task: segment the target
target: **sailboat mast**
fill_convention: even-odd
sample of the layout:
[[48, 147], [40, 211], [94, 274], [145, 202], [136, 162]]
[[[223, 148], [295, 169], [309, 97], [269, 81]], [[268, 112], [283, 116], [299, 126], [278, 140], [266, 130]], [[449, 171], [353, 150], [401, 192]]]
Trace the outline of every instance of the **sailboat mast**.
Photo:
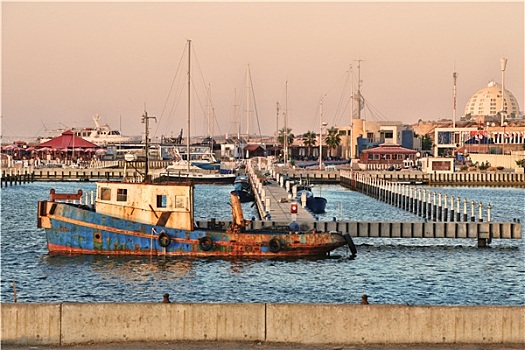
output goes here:
[[456, 126], [456, 86], [457, 76], [458, 76], [456, 72], [453, 72], [453, 123], [452, 127], [455, 128]]
[[211, 137], [211, 122], [212, 118], [211, 113], [211, 88], [210, 84], [208, 84], [207, 95], [207, 136]]
[[323, 98], [321, 95], [320, 104], [320, 127], [319, 146], [319, 170], [322, 170], [322, 138], [323, 118]]
[[190, 169], [190, 112], [191, 104], [190, 106], [191, 84], [191, 74], [190, 76], [191, 68], [191, 40], [188, 40], [188, 70], [187, 74], [188, 78], [188, 89], [187, 104], [188, 102], [187, 109], [187, 163], [187, 170], [189, 173]]
[[247, 137], [249, 140], [250, 130], [250, 80], [250, 69], [249, 64], [247, 69], [246, 76], [246, 126], [247, 124], [246, 131]]
[[279, 113], [280, 105], [278, 101], [276, 104], [276, 142], [278, 142], [279, 138]]
[[285, 103], [284, 122], [284, 134], [283, 132], [284, 138], [284, 165], [287, 166], [288, 164], [288, 140], [287, 121], [287, 82], [286, 80], [285, 91]]
[[353, 73], [352, 66], [351, 64], [349, 70], [350, 78], [349, 76], [351, 91], [351, 106], [350, 111], [351, 109], [350, 122], [350, 126], [354, 125], [353, 124], [354, 114], [354, 92], [353, 77]]

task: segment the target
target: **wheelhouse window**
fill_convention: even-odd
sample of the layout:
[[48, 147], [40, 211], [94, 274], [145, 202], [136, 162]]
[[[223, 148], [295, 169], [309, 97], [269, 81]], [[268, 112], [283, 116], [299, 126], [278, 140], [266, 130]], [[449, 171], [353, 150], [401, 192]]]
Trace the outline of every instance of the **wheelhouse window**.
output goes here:
[[165, 195], [157, 195], [157, 208], [166, 208], [167, 206], [167, 196]]
[[127, 201], [127, 189], [119, 189], [121, 188], [117, 189], [117, 201]]
[[100, 190], [100, 195], [99, 193], [100, 199], [100, 200], [104, 200], [107, 201], [111, 200], [111, 189], [106, 187], [102, 187]]

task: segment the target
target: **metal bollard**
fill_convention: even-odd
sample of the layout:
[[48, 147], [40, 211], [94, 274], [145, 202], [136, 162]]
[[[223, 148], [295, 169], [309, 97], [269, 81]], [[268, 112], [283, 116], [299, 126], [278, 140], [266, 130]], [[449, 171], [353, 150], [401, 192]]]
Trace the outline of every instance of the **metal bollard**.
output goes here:
[[478, 220], [479, 222], [483, 222], [482, 211], [482, 203], [480, 202], [478, 206], [479, 211], [478, 214]]

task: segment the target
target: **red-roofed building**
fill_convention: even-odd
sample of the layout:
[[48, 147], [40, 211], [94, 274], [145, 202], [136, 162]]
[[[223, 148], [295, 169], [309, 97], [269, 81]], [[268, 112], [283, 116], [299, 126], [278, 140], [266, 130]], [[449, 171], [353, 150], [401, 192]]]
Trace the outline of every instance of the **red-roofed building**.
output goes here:
[[401, 147], [396, 144], [381, 144], [379, 147], [363, 150], [360, 159], [360, 164], [366, 164], [366, 169], [386, 169], [393, 165], [394, 167], [403, 166], [405, 160], [411, 160], [415, 163], [417, 151]]
[[249, 144], [251, 145], [247, 145], [244, 149], [244, 151], [246, 158], [259, 157], [265, 156], [265, 150], [261, 145], [253, 144]]
[[53, 150], [57, 150], [90, 149], [94, 149], [99, 146], [74, 135], [74, 133], [70, 130], [68, 130], [64, 132], [63, 131], [62, 135], [52, 139], [46, 142], [35, 145], [35, 148], [52, 148]]

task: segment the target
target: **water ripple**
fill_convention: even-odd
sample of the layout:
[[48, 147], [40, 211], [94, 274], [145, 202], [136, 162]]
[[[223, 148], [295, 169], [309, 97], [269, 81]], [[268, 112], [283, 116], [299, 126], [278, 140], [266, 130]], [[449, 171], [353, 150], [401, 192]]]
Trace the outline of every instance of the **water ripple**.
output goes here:
[[[81, 188], [85, 191], [95, 190], [94, 183], [35, 183], [3, 189], [1, 201], [1, 302], [13, 302], [15, 280], [18, 300], [24, 302], [141, 302], [160, 301], [166, 291], [174, 302], [277, 303], [359, 303], [362, 294], [368, 294], [370, 303], [437, 305], [525, 305], [525, 240], [494, 240], [488, 249], [478, 249], [474, 240], [460, 239], [422, 239], [354, 238], [359, 253], [355, 260], [348, 259], [348, 249], [343, 247], [336, 250], [332, 259], [206, 259], [147, 257], [74, 256], [50, 255], [47, 251], [44, 231], [36, 228], [36, 203], [39, 199], [48, 198], [50, 187], [60, 192], [71, 192]], [[313, 189], [328, 199], [327, 213], [319, 215], [319, 220], [331, 221], [333, 217], [344, 220], [375, 221], [422, 221], [419, 217], [336, 185], [322, 185]], [[499, 188], [444, 188], [435, 189], [493, 205], [493, 221], [506, 221], [516, 218], [524, 219], [525, 192], [521, 189]], [[196, 190], [196, 218], [229, 219], [231, 214], [228, 203], [230, 186], [197, 185]], [[249, 202], [242, 205], [247, 218], [255, 215]]]

